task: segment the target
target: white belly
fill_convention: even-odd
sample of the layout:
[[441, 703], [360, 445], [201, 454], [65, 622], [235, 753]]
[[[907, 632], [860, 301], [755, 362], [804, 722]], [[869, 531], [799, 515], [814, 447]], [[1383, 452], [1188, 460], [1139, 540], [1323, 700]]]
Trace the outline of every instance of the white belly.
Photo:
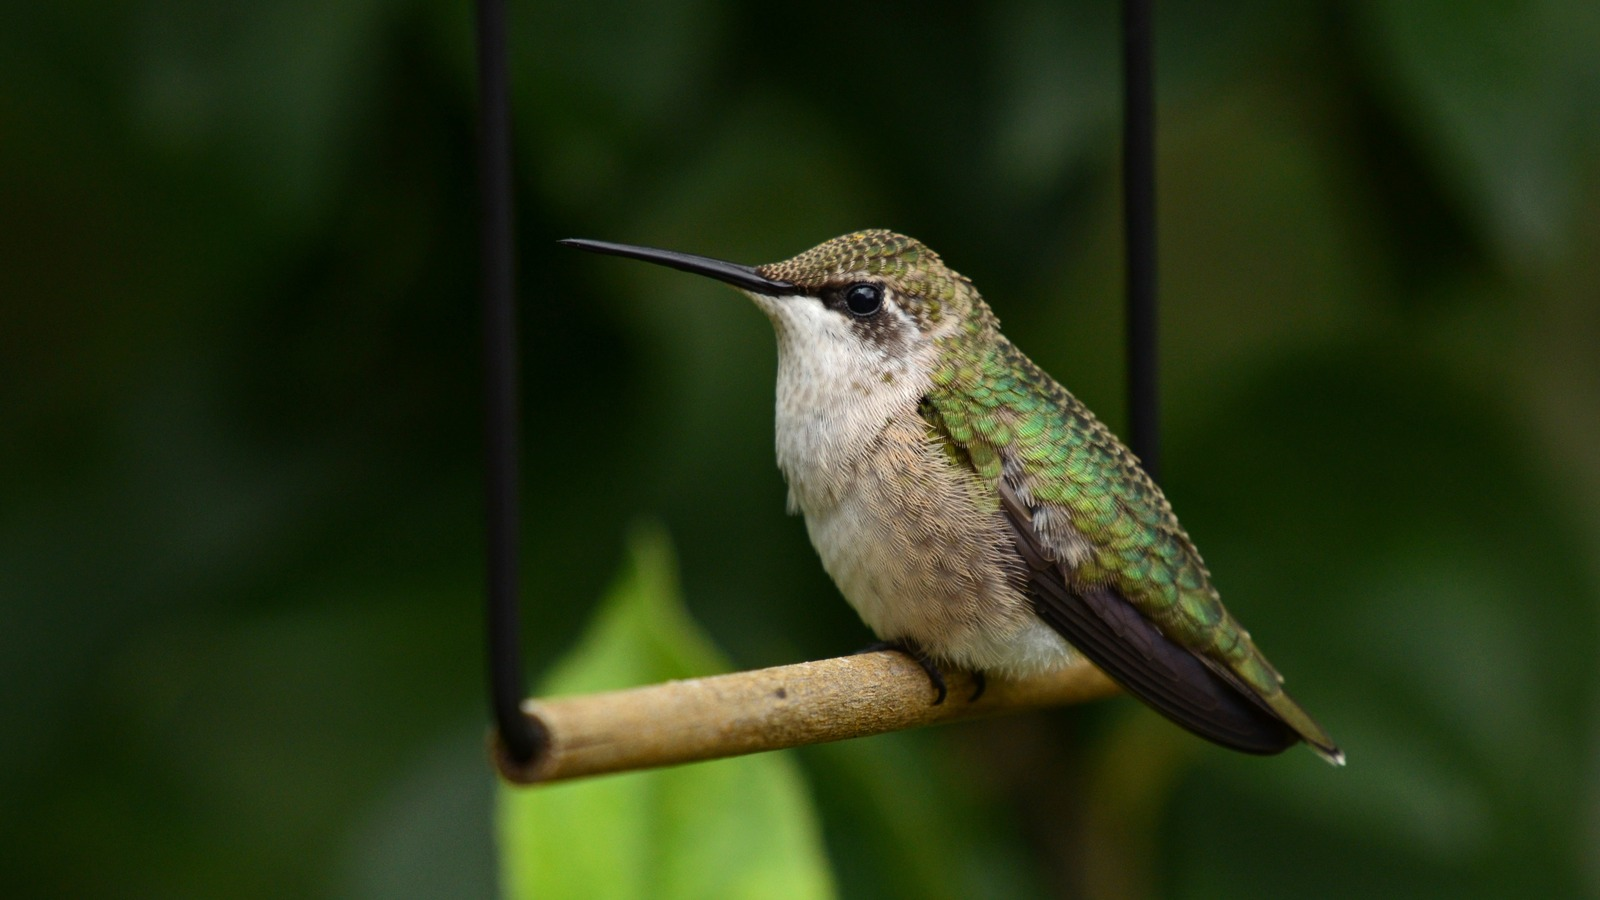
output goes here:
[[1021, 574], [1010, 533], [988, 491], [972, 473], [955, 468], [926, 436], [924, 423], [914, 415], [890, 424], [855, 463], [828, 474], [826, 491], [811, 490], [811, 473], [788, 471], [795, 500], [805, 516], [810, 537], [834, 583], [870, 628], [883, 640], [910, 640], [937, 659], [970, 670], [1020, 675], [1064, 665], [1072, 657], [1069, 645], [1035, 615], [1019, 586]]
[[774, 321], [779, 345], [776, 422], [776, 456], [790, 486], [790, 505], [804, 514], [813, 544], [841, 593], [881, 640], [909, 640], [940, 661], [971, 670], [1021, 674], [1064, 665], [1073, 654], [1066, 642], [1036, 616], [1020, 588], [1020, 561], [992, 490], [969, 471], [955, 467], [931, 439], [916, 406], [926, 392], [935, 349], [926, 339], [908, 340], [889, 348], [863, 343], [843, 317], [811, 298], [752, 298]]

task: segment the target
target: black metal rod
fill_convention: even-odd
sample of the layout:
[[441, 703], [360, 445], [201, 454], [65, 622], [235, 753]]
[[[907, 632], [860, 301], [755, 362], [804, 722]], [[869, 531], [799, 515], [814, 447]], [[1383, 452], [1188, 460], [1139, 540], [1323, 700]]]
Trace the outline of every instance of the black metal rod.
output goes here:
[[508, 75], [505, 0], [477, 0], [480, 126], [479, 143], [481, 280], [485, 366], [485, 399], [487, 598], [486, 622], [491, 701], [501, 743], [514, 760], [525, 762], [533, 757], [540, 739], [519, 708], [525, 688], [520, 649], [518, 550], [520, 541], [517, 322], [515, 300]]
[[1158, 366], [1154, 124], [1153, 0], [1123, 0], [1123, 180], [1126, 269], [1126, 337], [1129, 443], [1152, 478], [1159, 478], [1160, 456]]

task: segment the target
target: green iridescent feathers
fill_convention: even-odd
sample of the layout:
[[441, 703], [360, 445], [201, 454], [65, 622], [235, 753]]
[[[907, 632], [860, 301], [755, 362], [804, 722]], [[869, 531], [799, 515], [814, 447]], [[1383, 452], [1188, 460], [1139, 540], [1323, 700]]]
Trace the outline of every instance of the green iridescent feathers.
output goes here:
[[1069, 580], [1077, 585], [1109, 585], [1170, 638], [1187, 647], [1256, 696], [1331, 761], [1343, 761], [1327, 733], [1282, 690], [1282, 679], [1237, 620], [1223, 607], [1200, 556], [1161, 493], [1128, 450], [1092, 413], [996, 331], [990, 341], [959, 340], [964, 351], [944, 353], [925, 403], [937, 416], [937, 433], [963, 449], [969, 462], [986, 482], [1008, 475], [1027, 489], [1034, 509], [1064, 518], [1089, 543], [1091, 554], [1071, 569]]

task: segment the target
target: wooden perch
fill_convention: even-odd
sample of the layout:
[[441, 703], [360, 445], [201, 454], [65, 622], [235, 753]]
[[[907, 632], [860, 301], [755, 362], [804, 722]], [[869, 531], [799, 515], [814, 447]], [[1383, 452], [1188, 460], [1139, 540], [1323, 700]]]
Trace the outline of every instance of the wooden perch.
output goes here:
[[895, 730], [1087, 701], [1114, 694], [1119, 688], [1089, 663], [1083, 661], [1052, 673], [1023, 680], [989, 679], [986, 691], [975, 703], [969, 699], [976, 684], [966, 672], [947, 672], [948, 699], [938, 706], [927, 674], [903, 653], [883, 651], [576, 697], [525, 701], [522, 708], [544, 741], [529, 764], [517, 765], [495, 740], [492, 754], [503, 777], [513, 783], [530, 784], [699, 761], [872, 735]]

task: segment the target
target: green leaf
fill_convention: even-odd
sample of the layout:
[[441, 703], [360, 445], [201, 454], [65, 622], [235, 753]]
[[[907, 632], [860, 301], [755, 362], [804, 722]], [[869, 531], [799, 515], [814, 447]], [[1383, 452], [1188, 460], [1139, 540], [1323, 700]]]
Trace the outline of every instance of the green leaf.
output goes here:
[[[532, 788], [501, 787], [499, 807], [499, 837], [505, 893], [512, 898], [806, 898], [834, 896], [833, 883], [808, 792], [792, 759], [783, 752]], [[574, 651], [557, 665], [538, 693], [552, 695], [622, 688], [649, 682], [706, 675], [729, 668], [681, 606], [670, 548], [662, 532], [652, 529], [639, 532], [631, 542], [630, 563]]]

